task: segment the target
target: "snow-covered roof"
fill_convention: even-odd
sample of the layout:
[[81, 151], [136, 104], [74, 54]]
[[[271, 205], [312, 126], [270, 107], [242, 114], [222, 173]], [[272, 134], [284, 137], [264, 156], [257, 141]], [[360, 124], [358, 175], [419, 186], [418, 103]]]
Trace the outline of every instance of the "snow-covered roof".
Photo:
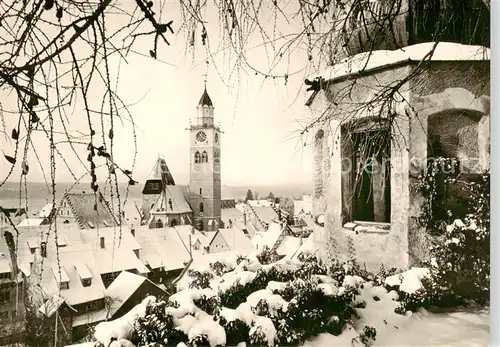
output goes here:
[[127, 225], [131, 228], [134, 228], [140, 225], [141, 225], [142, 216], [140, 208], [137, 206], [136, 202], [130, 201], [123, 207], [124, 222], [125, 221]]
[[314, 246], [313, 233], [311, 233], [307, 239], [303, 240], [303, 242], [301, 246], [297, 249], [295, 253], [291, 254], [287, 254], [286, 257], [292, 259], [292, 260], [297, 259], [300, 254], [304, 252], [314, 252]]
[[273, 204], [270, 201], [263, 199], [259, 200], [248, 200], [247, 203], [248, 204], [251, 206], [258, 206], [269, 207]]
[[254, 213], [261, 222], [268, 224], [279, 221], [279, 217], [277, 213], [272, 207], [268, 206], [252, 206], [251, 205], [250, 210], [254, 212]]
[[145, 277], [134, 274], [127, 271], [122, 271], [119, 275], [113, 282], [106, 290], [106, 295], [111, 298], [110, 315], [111, 316], [128, 300], [147, 279]]
[[239, 203], [237, 204], [236, 204], [235, 208], [238, 210], [242, 213], [244, 213], [246, 208], [246, 204], [244, 203]]
[[260, 232], [256, 233], [252, 239], [253, 246], [260, 251], [266, 246], [270, 248], [274, 246], [276, 242], [279, 238], [283, 231], [282, 226], [278, 223], [271, 223], [268, 229], [264, 232]]
[[311, 213], [312, 211], [312, 199], [310, 195], [304, 195], [302, 199], [303, 200], [294, 200], [294, 214], [297, 215], [301, 213], [301, 212], [306, 213]]
[[276, 252], [280, 255], [285, 256], [287, 259], [291, 259], [293, 255], [298, 250], [301, 245], [303, 241], [300, 237], [286, 236], [285, 235], [283, 239], [281, 242], [278, 246], [276, 250]]
[[232, 228], [228, 229], [219, 229], [219, 233], [222, 235], [229, 247], [232, 251], [238, 254], [245, 255], [255, 252], [252, 242], [243, 232], [242, 230], [233, 226]]
[[107, 202], [104, 197], [100, 192], [96, 195], [93, 193], [85, 193], [66, 193], [65, 198], [71, 208], [71, 210], [81, 229], [89, 229], [109, 227], [118, 224]]
[[139, 254], [141, 261], [149, 266], [153, 269], [157, 269], [162, 268], [167, 271], [183, 269], [190, 258], [189, 253], [189, 244], [184, 244], [183, 240], [180, 234], [184, 234], [183, 229], [184, 225], [175, 227], [150, 229], [144, 225], [135, 230], [135, 236], [141, 247]]
[[26, 218], [17, 225], [17, 227], [23, 227], [38, 226], [43, 224], [45, 220], [44, 218]]
[[157, 214], [165, 215], [166, 214], [180, 214], [193, 212], [190, 207], [184, 194], [183, 188], [180, 186], [165, 186], [165, 189], [161, 193], [150, 212], [154, 215]]
[[52, 203], [47, 203], [40, 211], [38, 215], [39, 218], [46, 218], [50, 217], [51, 211], [52, 213], [53, 205]]
[[108, 311], [105, 307], [104, 309], [93, 311], [86, 312], [82, 314], [73, 316], [72, 319], [72, 327], [74, 327], [91, 324], [94, 323], [98, 323], [103, 321], [110, 317]]
[[327, 67], [318, 73], [309, 78], [322, 77], [327, 81], [353, 74], [364, 72], [383, 67], [405, 62], [420, 61], [424, 59], [429, 60], [428, 54], [435, 48], [433, 55], [430, 58], [431, 61], [490, 61], [490, 49], [485, 47], [459, 44], [450, 42], [427, 42], [405, 47], [397, 50], [380, 50], [362, 53], [344, 59], [335, 65]]
[[221, 218], [225, 224], [227, 226], [230, 219], [233, 222], [241, 220], [243, 220], [243, 211], [235, 207], [236, 208], [231, 208], [221, 209]]
[[147, 180], [158, 180], [162, 181], [167, 185], [175, 185], [175, 182], [172, 176], [164, 158], [158, 158]]
[[[59, 246], [56, 252], [54, 231], [52, 230], [46, 243], [47, 255], [42, 259], [40, 252], [40, 235], [46, 235], [50, 226], [42, 226], [26, 229], [19, 235], [18, 246], [18, 263], [20, 268], [29, 278], [33, 285], [39, 284], [45, 297], [57, 293], [70, 305], [75, 305], [103, 298], [105, 289], [100, 275], [109, 272], [120, 272], [124, 270], [137, 270], [142, 273], [147, 273], [147, 269], [134, 253], [134, 249], [139, 247], [127, 228], [123, 228], [122, 241], [119, 245], [119, 233], [118, 228], [104, 228], [94, 233], [87, 230], [80, 230], [76, 225], [58, 228], [58, 238], [63, 239], [67, 242], [63, 247]], [[69, 289], [58, 289], [61, 281], [69, 281]], [[100, 233], [106, 238], [104, 250], [100, 248]], [[91, 279], [90, 285], [84, 286], [82, 280]], [[113, 241], [112, 236], [115, 231], [116, 240], [113, 252]], [[59, 280], [59, 264], [61, 268], [61, 277]], [[36, 246], [35, 254], [30, 250]], [[29, 263], [34, 263], [31, 271]]]
[[39, 308], [39, 312], [50, 318], [60, 307], [64, 302], [64, 298], [63, 298], [56, 294], [55, 294], [48, 298], [47, 301]]

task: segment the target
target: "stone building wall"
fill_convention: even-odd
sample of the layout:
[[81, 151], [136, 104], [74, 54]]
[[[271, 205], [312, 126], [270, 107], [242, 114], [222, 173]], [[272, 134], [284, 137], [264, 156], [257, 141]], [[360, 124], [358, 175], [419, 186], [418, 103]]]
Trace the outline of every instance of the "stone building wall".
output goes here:
[[391, 199], [389, 228], [363, 228], [351, 230], [345, 227], [342, 208], [343, 172], [341, 125], [353, 120], [378, 115], [377, 109], [367, 109], [364, 105], [371, 101], [386, 87], [399, 83], [415, 69], [415, 65], [408, 63], [379, 70], [357, 78], [356, 83], [349, 79], [339, 80], [329, 83], [326, 89], [319, 92], [310, 105], [311, 115], [315, 120], [326, 112], [329, 120], [317, 125], [313, 134], [324, 133], [324, 142], [315, 147], [314, 181], [316, 186], [322, 181], [322, 194], [313, 195], [313, 213], [315, 217], [324, 214], [326, 222], [324, 228], [316, 226], [314, 240], [318, 251], [327, 258], [335, 257], [343, 259], [354, 256], [374, 271], [382, 264], [402, 268], [417, 264], [427, 256], [426, 233], [416, 225], [416, 217], [420, 214], [422, 198], [409, 190], [417, 175], [425, 170], [427, 151], [428, 117], [447, 110], [474, 112], [481, 118], [478, 124], [478, 154], [481, 168], [487, 168], [489, 163], [489, 62], [459, 62], [432, 62], [423, 72], [400, 86], [393, 105], [395, 116], [391, 132], [391, 146], [390, 193]]

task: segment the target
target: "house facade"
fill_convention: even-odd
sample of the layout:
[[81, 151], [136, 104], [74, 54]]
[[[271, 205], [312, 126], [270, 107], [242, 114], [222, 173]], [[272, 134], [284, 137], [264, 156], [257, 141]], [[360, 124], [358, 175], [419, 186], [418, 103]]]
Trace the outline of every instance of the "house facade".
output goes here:
[[[404, 51], [377, 51], [367, 54], [362, 53], [325, 71], [323, 88], [314, 92], [307, 104], [314, 120], [321, 116], [329, 120], [320, 124], [314, 129], [314, 181], [313, 214], [316, 219], [323, 215], [324, 227], [316, 225], [314, 241], [325, 257], [334, 253], [348, 258], [350, 245], [354, 244], [356, 258], [374, 270], [381, 264], [403, 268], [426, 259], [428, 249], [424, 230], [416, 223], [423, 203], [421, 196], [410, 187], [426, 169], [428, 160], [436, 156], [459, 157], [464, 172], [478, 173], [489, 168], [489, 120], [490, 106], [489, 87], [490, 73], [488, 48], [441, 42], [435, 48], [433, 42], [406, 47]], [[386, 87], [399, 83], [397, 94], [390, 98], [390, 107], [380, 101]], [[419, 63], [431, 49], [434, 57], [426, 60], [424, 69]]]

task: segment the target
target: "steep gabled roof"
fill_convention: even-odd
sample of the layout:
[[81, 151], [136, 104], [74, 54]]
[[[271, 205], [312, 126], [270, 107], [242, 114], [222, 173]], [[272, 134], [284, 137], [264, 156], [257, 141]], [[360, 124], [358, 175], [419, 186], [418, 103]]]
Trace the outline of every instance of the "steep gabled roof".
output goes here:
[[161, 215], [175, 214], [173, 215], [188, 213], [192, 212], [192, 211], [184, 195], [183, 187], [175, 186], [165, 186], [163, 191], [162, 191], [150, 212], [152, 214], [163, 214]]
[[97, 196], [92, 193], [66, 193], [65, 198], [69, 205], [71, 210], [81, 229], [89, 229], [109, 227], [118, 225], [118, 223], [103, 195], [98, 191]]
[[255, 250], [251, 240], [244, 234], [242, 230], [233, 226], [232, 228], [226, 229], [219, 229], [218, 231], [223, 237], [231, 250], [237, 254], [246, 255], [253, 253]]
[[111, 298], [111, 303], [109, 311], [109, 316], [112, 317], [121, 307], [139, 288], [145, 281], [149, 281], [148, 279], [142, 276], [131, 273], [127, 271], [122, 271], [106, 290], [106, 295]]
[[175, 186], [175, 182], [171, 173], [164, 158], [158, 158], [145, 184], [142, 194], [157, 194], [164, 188], [162, 187], [168, 185]]

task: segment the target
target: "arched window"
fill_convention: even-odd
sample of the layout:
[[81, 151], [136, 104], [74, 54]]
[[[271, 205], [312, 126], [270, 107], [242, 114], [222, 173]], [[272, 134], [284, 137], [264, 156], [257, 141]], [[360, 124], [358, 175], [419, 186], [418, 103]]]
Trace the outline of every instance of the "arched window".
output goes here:
[[168, 200], [168, 203], [170, 210], [174, 210], [173, 209], [172, 199], [170, 197]]
[[201, 162], [205, 163], [208, 162], [208, 155], [206, 151], [203, 151], [201, 159]]
[[174, 227], [178, 225], [178, 223], [176, 219], [174, 218], [173, 218], [170, 224], [171, 227]]
[[161, 228], [163, 227], [163, 223], [160, 219], [158, 220], [157, 220], [155, 224], [156, 226], [156, 228]]
[[[439, 174], [435, 175], [437, 196], [432, 202], [432, 209], [433, 219], [447, 221], [449, 210], [453, 211], [454, 215], [460, 218], [464, 217], [468, 210], [464, 203], [467, 199], [461, 183], [474, 178], [481, 173], [479, 131], [479, 123], [483, 114], [474, 111], [457, 109], [450, 109], [428, 116], [428, 136], [427, 157], [428, 165], [435, 163]], [[457, 159], [457, 166], [452, 168], [454, 172], [440, 164], [437, 158]], [[461, 179], [454, 183], [444, 181], [444, 174], [455, 174], [461, 174]]]
[[200, 163], [201, 161], [200, 152], [197, 151], [194, 156], [195, 163]]
[[431, 115], [428, 119], [428, 151], [427, 158], [431, 160], [438, 157], [451, 158], [457, 158], [460, 162], [462, 171], [469, 173], [478, 173], [481, 171], [478, 167], [479, 147], [478, 125], [482, 115], [477, 112], [464, 110], [457, 110], [453, 109]]
[[202, 201], [199, 205], [199, 212], [202, 213], [204, 212], [204, 205]]
[[323, 194], [323, 144], [324, 132], [321, 128], [315, 135], [314, 154], [315, 166], [314, 171], [315, 169], [315, 197], [320, 198]]
[[199, 188], [199, 194], [202, 195], [202, 188]]

